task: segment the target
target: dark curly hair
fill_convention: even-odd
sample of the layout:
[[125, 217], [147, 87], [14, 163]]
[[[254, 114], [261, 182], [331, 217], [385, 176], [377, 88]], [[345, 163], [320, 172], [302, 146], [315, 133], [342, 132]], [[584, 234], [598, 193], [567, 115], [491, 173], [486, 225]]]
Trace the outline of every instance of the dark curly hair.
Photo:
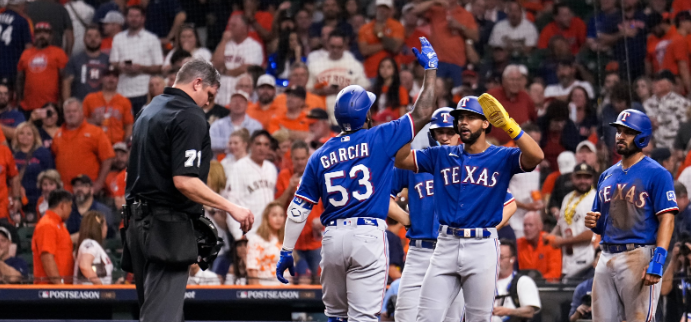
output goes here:
[[379, 99], [382, 94], [382, 89], [385, 81], [379, 72], [382, 64], [388, 61], [393, 65], [394, 72], [392, 76], [392, 80], [387, 92], [385, 93], [386, 99], [386, 107], [390, 109], [396, 109], [401, 106], [399, 93], [401, 85], [398, 66], [394, 59], [390, 57], [386, 57], [380, 61], [378, 68], [377, 76], [372, 91], [376, 96], [377, 98], [371, 109], [373, 113], [378, 112], [379, 108]]

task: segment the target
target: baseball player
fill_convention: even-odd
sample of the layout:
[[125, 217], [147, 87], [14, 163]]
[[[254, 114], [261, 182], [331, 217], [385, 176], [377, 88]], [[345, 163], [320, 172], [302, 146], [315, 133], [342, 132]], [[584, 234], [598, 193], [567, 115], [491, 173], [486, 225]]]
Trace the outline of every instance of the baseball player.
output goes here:
[[616, 148], [622, 160], [602, 173], [597, 184], [597, 194], [592, 209], [586, 216], [585, 225], [602, 236], [601, 246], [602, 254], [595, 271], [592, 297], [593, 321], [611, 322], [625, 320], [629, 322], [638, 321], [653, 321], [660, 292], [659, 284], [667, 254], [667, 249], [674, 227], [674, 216], [678, 211], [672, 177], [666, 169], [642, 153], [642, 149], [648, 145], [652, 132], [651, 122], [647, 115], [637, 110], [628, 109], [621, 112], [611, 126], [617, 127]]
[[347, 86], [338, 95], [334, 113], [342, 132], [328, 141], [310, 157], [297, 191], [289, 207], [283, 247], [276, 271], [277, 278], [284, 283], [288, 282], [282, 275], [287, 268], [293, 276], [293, 262], [292, 251], [313, 206], [321, 199], [325, 208], [320, 218], [325, 229], [322, 245], [321, 278], [326, 315], [330, 321], [376, 321], [381, 308], [387, 282], [388, 266], [385, 218], [388, 213], [394, 157], [399, 149], [411, 141], [415, 135], [428, 123], [435, 108], [434, 85], [438, 60], [436, 54], [426, 38], [421, 37], [421, 52], [414, 50], [420, 63], [425, 69], [423, 88], [412, 112], [394, 121], [369, 129], [364, 129], [366, 124], [371, 122], [370, 108], [375, 100], [375, 95], [356, 85]]
[[[440, 223], [438, 240], [422, 284], [417, 321], [441, 322], [447, 309], [462, 288], [465, 301], [465, 319], [469, 322], [490, 320], [492, 311], [497, 277], [499, 250], [496, 226], [502, 222], [503, 217], [501, 209], [511, 177], [515, 174], [536, 167], [544, 156], [538, 144], [521, 130], [520, 126], [508, 116], [502, 105], [492, 95], [484, 94], [478, 98], [465, 96], [451, 114], [454, 118], [454, 128], [465, 145], [459, 146], [439, 146], [421, 150], [400, 150], [396, 157], [396, 167], [417, 172], [425, 172], [433, 174], [435, 199], [434, 208]], [[491, 125], [500, 128], [516, 141], [518, 148], [497, 147], [487, 143], [484, 135]]]
[[[404, 188], [408, 188], [408, 205], [411, 224], [406, 234], [410, 240], [405, 269], [402, 274], [396, 305], [395, 316], [396, 321], [402, 322], [415, 321], [417, 316], [420, 293], [423, 278], [430, 264], [430, 260], [437, 241], [439, 226], [436, 214], [430, 213], [429, 209], [434, 209], [433, 175], [429, 173], [416, 173], [408, 170], [394, 169], [391, 198], [394, 198]], [[453, 128], [453, 117], [449, 114], [454, 108], [445, 107], [434, 111], [429, 128], [432, 139], [440, 145], [455, 145], [458, 140], [458, 135]], [[460, 292], [447, 311], [444, 321], [451, 322], [461, 321], [464, 305], [463, 296]], [[511, 216], [516, 209], [516, 205], [510, 192], [507, 192], [504, 202], [504, 210], [505, 216]], [[398, 207], [395, 203], [392, 207]]]

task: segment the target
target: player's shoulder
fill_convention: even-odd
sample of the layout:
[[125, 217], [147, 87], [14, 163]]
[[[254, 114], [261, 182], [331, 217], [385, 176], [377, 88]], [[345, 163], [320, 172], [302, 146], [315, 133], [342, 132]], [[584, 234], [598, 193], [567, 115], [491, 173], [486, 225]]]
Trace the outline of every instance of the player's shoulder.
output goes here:
[[647, 156], [645, 156], [640, 162], [642, 167], [637, 171], [642, 175], [647, 177], [652, 178], [660, 176], [665, 177], [671, 177], [669, 171], [656, 161]]

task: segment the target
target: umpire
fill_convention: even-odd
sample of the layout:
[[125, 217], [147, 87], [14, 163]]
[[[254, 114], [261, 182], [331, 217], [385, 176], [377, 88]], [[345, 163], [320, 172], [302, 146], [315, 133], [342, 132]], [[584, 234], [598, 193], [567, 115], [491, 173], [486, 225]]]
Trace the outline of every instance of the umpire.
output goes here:
[[228, 212], [239, 223], [246, 233], [251, 227], [255, 218], [248, 209], [235, 205], [212, 191], [206, 185], [212, 154], [210, 146], [209, 127], [202, 108], [212, 100], [220, 85], [220, 75], [207, 61], [194, 59], [185, 64], [178, 73], [173, 87], [166, 88], [163, 94], [158, 96], [143, 110], [135, 123], [126, 185], [125, 230], [125, 248], [123, 252], [123, 269], [134, 273], [140, 309], [140, 321], [183, 321], [183, 303], [189, 265], [198, 261], [198, 257], [204, 256], [198, 250], [199, 224], [204, 205]]

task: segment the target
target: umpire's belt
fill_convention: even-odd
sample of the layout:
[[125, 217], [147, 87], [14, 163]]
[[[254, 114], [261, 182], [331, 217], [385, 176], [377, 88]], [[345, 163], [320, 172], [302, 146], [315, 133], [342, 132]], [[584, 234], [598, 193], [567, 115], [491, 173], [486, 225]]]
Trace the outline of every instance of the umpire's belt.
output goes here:
[[498, 238], [498, 236], [496, 228], [458, 228], [450, 227], [445, 225], [441, 225], [439, 229], [439, 233], [449, 236], [454, 236], [460, 238], [472, 238], [481, 239], [494, 238]]
[[433, 240], [413, 239], [410, 239], [409, 246], [428, 249], [434, 249], [436, 246], [437, 241]]
[[381, 230], [386, 230], [387, 226], [385, 221], [380, 219], [375, 218], [363, 217], [354, 218], [338, 219], [329, 221], [326, 226], [331, 227], [339, 228], [344, 227], [371, 226], [376, 227]]
[[604, 244], [604, 243], [600, 245], [600, 246], [602, 250], [603, 251], [607, 253], [619, 253], [636, 249], [648, 246], [649, 245], [641, 244]]

